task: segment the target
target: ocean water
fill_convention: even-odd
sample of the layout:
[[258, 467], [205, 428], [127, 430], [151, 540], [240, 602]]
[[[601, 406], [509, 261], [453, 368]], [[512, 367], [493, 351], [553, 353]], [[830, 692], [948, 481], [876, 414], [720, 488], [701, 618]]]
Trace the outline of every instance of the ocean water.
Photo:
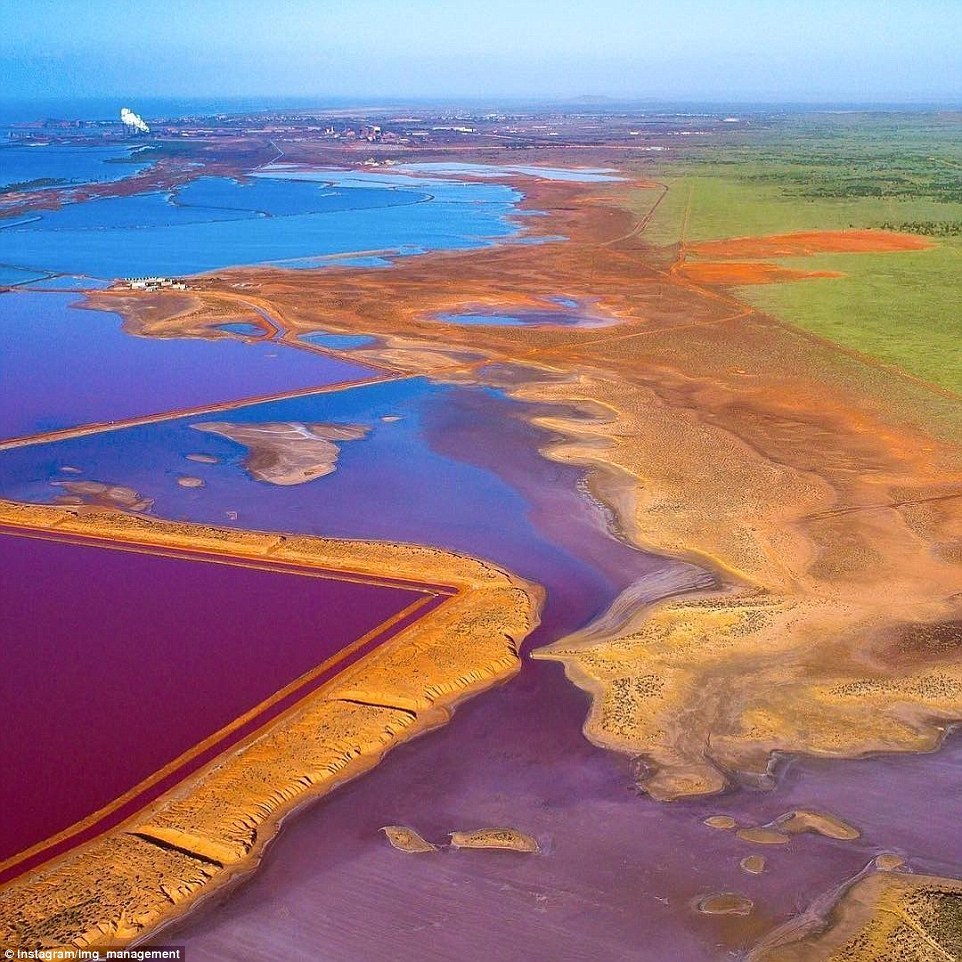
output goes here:
[[12, 287], [29, 284], [41, 280], [47, 276], [46, 272], [33, 270], [26, 268], [13, 267], [0, 264], [0, 286], [5, 287]]
[[23, 286], [27, 289], [38, 291], [80, 291], [104, 289], [109, 285], [106, 281], [74, 275], [57, 275], [49, 276]]
[[147, 122], [188, 117], [204, 117], [225, 114], [251, 113], [261, 111], [321, 111], [356, 106], [357, 102], [341, 98], [293, 96], [252, 97], [248, 96], [139, 97], [128, 100], [115, 97], [46, 98], [42, 97], [7, 99], [0, 94], [0, 127], [46, 120], [71, 121], [117, 121], [119, 126], [119, 114], [122, 106], [128, 106], [143, 117]]

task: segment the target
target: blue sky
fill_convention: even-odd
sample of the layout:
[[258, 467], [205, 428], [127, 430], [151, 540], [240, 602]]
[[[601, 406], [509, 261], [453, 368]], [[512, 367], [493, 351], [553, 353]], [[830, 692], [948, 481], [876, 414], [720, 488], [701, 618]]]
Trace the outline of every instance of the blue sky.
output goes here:
[[551, 98], [589, 95], [682, 100], [903, 101], [962, 100], [962, 0], [462, 0], [192, 0], [0, 0], [0, 65], [3, 97], [152, 96], [296, 96], [376, 98]]

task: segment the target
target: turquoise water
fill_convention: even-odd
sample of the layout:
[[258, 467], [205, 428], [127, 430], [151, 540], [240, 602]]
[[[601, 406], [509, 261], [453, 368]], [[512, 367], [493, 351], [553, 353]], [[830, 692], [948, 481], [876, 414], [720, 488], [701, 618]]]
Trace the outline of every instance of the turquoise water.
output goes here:
[[376, 343], [377, 339], [368, 335], [353, 335], [318, 332], [313, 332], [300, 335], [301, 340], [334, 350], [349, 350], [372, 345]]
[[521, 229], [511, 216], [521, 195], [504, 184], [480, 184], [336, 171], [316, 171], [296, 176], [280, 171], [277, 176], [255, 176], [242, 183], [232, 179], [206, 177], [171, 192], [94, 200], [39, 214], [35, 219], [0, 229], [0, 264], [42, 272], [90, 275], [99, 278], [153, 275], [181, 276], [242, 265], [279, 263], [292, 267], [322, 266], [322, 259], [341, 254], [367, 257], [482, 247], [518, 234]]
[[379, 373], [368, 366], [273, 342], [248, 342], [226, 337], [214, 339], [138, 337], [123, 332], [118, 314], [72, 307], [82, 300], [75, 294], [20, 292], [0, 296], [0, 441], [82, 425], [123, 420], [176, 410], [360, 380]]
[[49, 186], [65, 186], [121, 180], [151, 165], [150, 151], [144, 152], [140, 160], [131, 146], [77, 146], [52, 144], [34, 146], [0, 145], [0, 188], [41, 180], [52, 180], [57, 182]]
[[246, 322], [226, 322], [220, 324], [214, 325], [215, 329], [248, 337], [264, 337], [265, 331], [255, 324]]

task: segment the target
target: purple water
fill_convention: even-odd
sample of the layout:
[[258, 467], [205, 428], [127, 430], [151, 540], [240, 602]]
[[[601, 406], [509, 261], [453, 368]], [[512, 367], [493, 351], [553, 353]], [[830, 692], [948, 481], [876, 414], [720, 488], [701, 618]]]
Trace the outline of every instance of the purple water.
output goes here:
[[124, 333], [117, 313], [74, 308], [82, 299], [70, 294], [16, 292], [0, 295], [0, 441], [87, 424], [124, 420], [176, 410], [202, 407], [222, 402], [367, 379], [382, 373], [366, 365], [273, 343], [247, 343], [228, 337], [214, 339], [139, 337]]
[[110, 802], [422, 596], [417, 590], [322, 577], [308, 569], [254, 567], [240, 563], [214, 563], [185, 554], [171, 556], [3, 532], [0, 536], [0, 632], [5, 640], [0, 692], [6, 722], [0, 729], [0, 805], [5, 813], [0, 829], [0, 861], [62, 830]]

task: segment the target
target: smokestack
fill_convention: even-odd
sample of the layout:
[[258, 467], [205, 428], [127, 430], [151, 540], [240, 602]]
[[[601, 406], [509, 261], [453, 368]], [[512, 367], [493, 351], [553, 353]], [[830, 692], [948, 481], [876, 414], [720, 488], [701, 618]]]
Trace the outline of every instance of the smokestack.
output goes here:
[[150, 129], [140, 116], [132, 111], [127, 107], [122, 107], [120, 113], [120, 121], [133, 132], [148, 133]]

